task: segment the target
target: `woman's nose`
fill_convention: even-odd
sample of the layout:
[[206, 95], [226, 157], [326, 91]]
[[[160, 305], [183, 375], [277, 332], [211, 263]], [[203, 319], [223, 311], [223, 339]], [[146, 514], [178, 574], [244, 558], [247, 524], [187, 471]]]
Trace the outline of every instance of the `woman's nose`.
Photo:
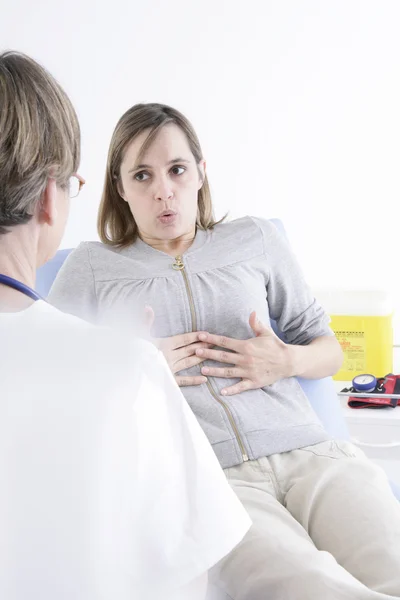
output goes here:
[[155, 199], [159, 201], [165, 201], [171, 199], [173, 195], [172, 187], [168, 179], [169, 178], [163, 178], [158, 181], [155, 192]]

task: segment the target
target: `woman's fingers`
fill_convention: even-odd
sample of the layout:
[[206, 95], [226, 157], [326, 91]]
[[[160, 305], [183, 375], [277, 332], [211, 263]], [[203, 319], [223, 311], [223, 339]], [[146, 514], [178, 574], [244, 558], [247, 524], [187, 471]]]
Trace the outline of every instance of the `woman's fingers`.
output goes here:
[[248, 379], [244, 379], [236, 384], [227, 388], [222, 389], [220, 393], [224, 396], [231, 396], [259, 387], [254, 385], [253, 382]]
[[145, 326], [149, 335], [150, 335], [153, 324], [154, 324], [155, 316], [154, 312], [151, 306], [145, 306], [144, 313]]
[[172, 369], [173, 373], [177, 373], [183, 370], [185, 370], [198, 365], [205, 361], [205, 358], [202, 358], [195, 355], [192, 356], [188, 357], [187, 357], [180, 360], [175, 363], [174, 364]]
[[180, 335], [164, 338], [159, 339], [159, 347], [162, 351], [166, 351], [175, 350], [179, 348], [183, 348], [192, 344], [199, 341], [199, 332], [189, 332], [191, 333], [180, 334]]
[[197, 350], [202, 349], [207, 349], [212, 348], [212, 345], [202, 342], [197, 342], [187, 346], [177, 349], [173, 351], [173, 361], [179, 361], [182, 359], [195, 355]]
[[213, 360], [213, 361], [238, 365], [244, 364], [247, 359], [243, 355], [232, 352], [221, 350], [216, 350], [203, 348], [196, 350], [196, 354], [204, 359]]
[[175, 378], [177, 382], [180, 387], [197, 386], [207, 382], [207, 378], [203, 376], [176, 376]]
[[198, 334], [198, 339], [204, 341], [213, 345], [214, 346], [224, 348], [231, 350], [235, 352], [240, 352], [243, 346], [243, 340], [238, 340], [234, 338], [230, 338], [226, 336], [216, 335], [203, 332]]
[[209, 367], [208, 366], [201, 369], [202, 374], [208, 376], [226, 378], [242, 378], [245, 376], [245, 372], [243, 369], [235, 367], [223, 367], [225, 368]]

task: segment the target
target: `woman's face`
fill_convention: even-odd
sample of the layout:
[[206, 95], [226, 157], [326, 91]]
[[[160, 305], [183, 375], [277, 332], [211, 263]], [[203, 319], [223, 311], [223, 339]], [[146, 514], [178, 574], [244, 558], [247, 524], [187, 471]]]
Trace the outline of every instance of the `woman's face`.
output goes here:
[[185, 134], [176, 124], [167, 124], [160, 131], [149, 147], [139, 159], [139, 153], [149, 133], [145, 131], [132, 141], [126, 150], [120, 170], [121, 182], [120, 194], [128, 204], [138, 227], [140, 236], [144, 239], [163, 240], [174, 240], [186, 235], [194, 233], [197, 213], [198, 191], [203, 184], [205, 165], [204, 161], [197, 165]]

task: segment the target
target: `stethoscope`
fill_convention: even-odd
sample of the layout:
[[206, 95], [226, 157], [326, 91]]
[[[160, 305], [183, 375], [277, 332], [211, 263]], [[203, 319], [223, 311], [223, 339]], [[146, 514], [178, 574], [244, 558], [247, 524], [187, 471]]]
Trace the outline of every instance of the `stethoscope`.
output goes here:
[[35, 301], [44, 300], [39, 294], [28, 286], [21, 282], [13, 278], [6, 275], [0, 274], [0, 284], [7, 286], [16, 290], [22, 293]]

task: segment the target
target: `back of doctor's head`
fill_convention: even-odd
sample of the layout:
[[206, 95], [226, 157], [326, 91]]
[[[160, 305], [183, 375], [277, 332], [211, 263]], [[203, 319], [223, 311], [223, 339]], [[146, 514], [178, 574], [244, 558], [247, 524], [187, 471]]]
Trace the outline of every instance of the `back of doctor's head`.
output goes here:
[[78, 169], [80, 158], [80, 130], [77, 116], [69, 98], [59, 84], [48, 71], [31, 58], [19, 52], [7, 51], [0, 54], [0, 235], [7, 233], [15, 226], [27, 223], [32, 217], [50, 178], [56, 181], [58, 189], [67, 189], [70, 178]]

